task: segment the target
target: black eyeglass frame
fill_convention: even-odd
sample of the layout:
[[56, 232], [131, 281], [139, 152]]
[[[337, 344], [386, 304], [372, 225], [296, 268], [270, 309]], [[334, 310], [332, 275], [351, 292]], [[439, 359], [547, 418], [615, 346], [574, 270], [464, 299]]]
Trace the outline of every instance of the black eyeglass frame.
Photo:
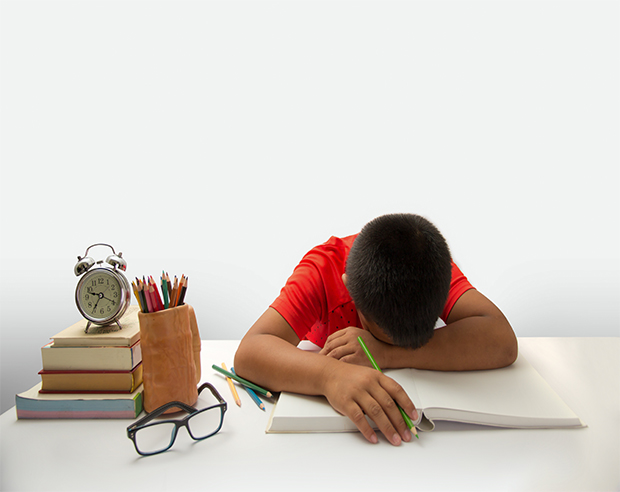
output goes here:
[[[203, 383], [198, 389], [198, 395], [207, 387], [219, 403], [202, 409], [198, 409], [192, 406], [179, 401], [172, 401], [165, 404], [156, 409], [132, 424], [127, 429], [127, 437], [131, 439], [138, 454], [144, 456], [148, 456], [161, 453], [166, 451], [172, 447], [176, 439], [179, 428], [184, 427], [186, 428], [191, 438], [197, 441], [204, 440], [219, 432], [223, 424], [225, 412], [227, 411], [227, 403], [212, 384], [208, 383]], [[159, 450], [152, 452], [144, 452], [140, 451], [136, 442], [135, 435], [140, 429], [154, 425], [159, 425], [165, 423], [172, 423], [175, 425], [170, 442], [168, 446]], [[187, 421], [194, 415], [213, 409], [220, 407], [221, 414], [220, 423], [217, 429], [208, 435], [203, 437], [195, 437], [192, 433]], [[177, 419], [159, 420], [156, 422], [150, 422], [172, 408], [178, 408], [189, 413], [185, 417]]]

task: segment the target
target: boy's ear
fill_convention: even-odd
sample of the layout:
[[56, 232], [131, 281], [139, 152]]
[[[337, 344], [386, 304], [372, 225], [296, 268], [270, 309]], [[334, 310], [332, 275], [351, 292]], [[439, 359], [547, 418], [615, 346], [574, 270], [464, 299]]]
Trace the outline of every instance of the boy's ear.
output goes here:
[[345, 288], [347, 285], [347, 278], [346, 273], [343, 273], [342, 278], [343, 284], [344, 282]]

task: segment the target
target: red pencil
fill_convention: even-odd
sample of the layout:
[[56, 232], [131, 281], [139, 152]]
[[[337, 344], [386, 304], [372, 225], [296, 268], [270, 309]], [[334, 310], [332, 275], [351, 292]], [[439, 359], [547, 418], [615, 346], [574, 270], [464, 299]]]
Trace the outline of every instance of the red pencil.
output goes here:
[[157, 286], [152, 276], [150, 278], [151, 287], [151, 291], [156, 305], [156, 311], [163, 310], [164, 306], [159, 293]]
[[141, 288], [144, 293], [147, 305], [148, 312], [150, 313], [154, 312], [152, 302], [152, 300], [148, 287], [143, 280], [141, 281], [139, 280]]

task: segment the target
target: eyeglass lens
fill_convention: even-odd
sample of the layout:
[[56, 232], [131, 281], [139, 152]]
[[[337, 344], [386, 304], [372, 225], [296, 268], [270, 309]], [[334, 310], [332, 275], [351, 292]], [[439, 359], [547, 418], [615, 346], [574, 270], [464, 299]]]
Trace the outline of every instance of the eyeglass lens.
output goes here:
[[220, 407], [217, 407], [194, 414], [188, 419], [188, 428], [191, 435], [194, 439], [202, 439], [208, 437], [218, 431], [221, 425], [222, 419], [222, 412]]
[[174, 438], [176, 430], [176, 425], [172, 422], [163, 422], [159, 423], [154, 423], [145, 427], [141, 428], [136, 432], [134, 437], [137, 450], [141, 453], [148, 454], [154, 453], [166, 450], [171, 444]]

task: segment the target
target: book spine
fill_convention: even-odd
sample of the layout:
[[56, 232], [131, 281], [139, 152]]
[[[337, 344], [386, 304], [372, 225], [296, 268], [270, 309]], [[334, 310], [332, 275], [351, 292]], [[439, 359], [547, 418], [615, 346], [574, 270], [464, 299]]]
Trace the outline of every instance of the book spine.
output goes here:
[[132, 393], [142, 382], [143, 371], [141, 363], [131, 372], [123, 371], [40, 371], [42, 382], [41, 393], [59, 392], [96, 393], [119, 392]]
[[142, 352], [139, 341], [131, 347], [94, 346], [90, 347], [58, 347], [50, 343], [41, 349], [43, 370], [52, 371], [72, 370], [87, 371], [102, 370], [113, 371], [128, 371], [134, 369], [142, 360]]
[[94, 418], [109, 419], [134, 419], [142, 412], [142, 392], [140, 391], [132, 398], [93, 400], [70, 399], [64, 400], [47, 400], [26, 398], [16, 395], [16, 411], [18, 419], [90, 419]]
[[137, 417], [140, 412], [131, 410], [129, 411], [107, 412], [89, 411], [60, 411], [56, 412], [50, 411], [35, 411], [21, 410], [17, 409], [17, 418], [20, 419], [133, 419]]

